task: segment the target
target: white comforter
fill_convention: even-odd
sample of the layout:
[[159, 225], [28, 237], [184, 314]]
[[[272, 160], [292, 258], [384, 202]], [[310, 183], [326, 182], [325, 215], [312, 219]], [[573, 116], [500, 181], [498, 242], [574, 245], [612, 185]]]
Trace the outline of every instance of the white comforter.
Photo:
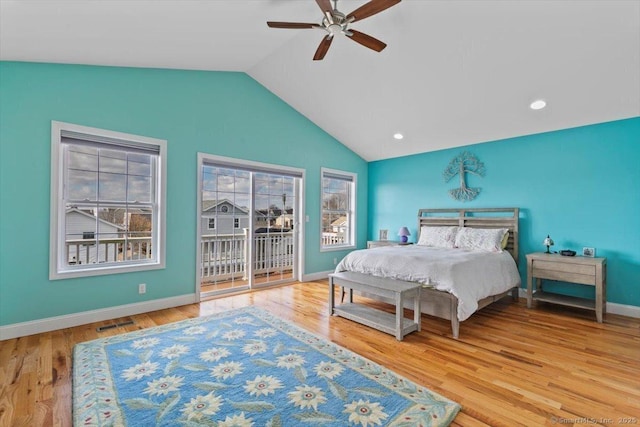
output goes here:
[[336, 272], [348, 271], [412, 282], [417, 282], [454, 295], [459, 299], [457, 318], [461, 321], [468, 319], [478, 308], [478, 301], [486, 297], [504, 292], [515, 286], [519, 286], [521, 282], [515, 262], [508, 252], [495, 253], [457, 249], [436, 248], [414, 245], [390, 246], [354, 251], [347, 255], [336, 267]]

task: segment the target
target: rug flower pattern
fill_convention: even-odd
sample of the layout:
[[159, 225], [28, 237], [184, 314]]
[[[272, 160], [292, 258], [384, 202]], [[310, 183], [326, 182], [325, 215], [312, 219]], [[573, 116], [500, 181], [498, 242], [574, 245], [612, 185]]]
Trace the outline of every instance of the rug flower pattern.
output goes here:
[[403, 426], [448, 426], [460, 409], [459, 405], [343, 348], [307, 332], [257, 308], [247, 307], [218, 314], [79, 344], [74, 348], [74, 424], [104, 426], [252, 426], [354, 426], [369, 427], [386, 425]]

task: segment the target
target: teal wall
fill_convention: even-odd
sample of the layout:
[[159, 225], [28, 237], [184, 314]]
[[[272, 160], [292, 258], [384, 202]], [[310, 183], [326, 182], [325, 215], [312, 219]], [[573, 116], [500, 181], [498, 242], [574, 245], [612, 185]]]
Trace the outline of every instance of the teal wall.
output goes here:
[[[302, 168], [306, 170], [306, 213], [311, 219], [306, 225], [305, 274], [334, 269], [333, 258], [343, 256], [344, 252], [319, 252], [320, 167], [326, 167], [358, 173], [359, 188], [358, 244], [363, 247], [366, 237], [367, 163], [244, 73], [211, 72], [0, 62], [0, 326], [14, 323], [192, 293], [195, 287], [197, 152], [205, 153]], [[167, 235], [166, 270], [52, 281], [48, 280], [50, 193], [50, 124], [53, 120], [164, 139], [168, 140]], [[147, 294], [137, 295], [137, 283], [147, 283]]]
[[[557, 243], [554, 249], [596, 246], [598, 255], [608, 257], [608, 302], [640, 306], [640, 221], [636, 220], [640, 206], [640, 118], [468, 146], [486, 165], [486, 177], [469, 176], [469, 185], [483, 187], [477, 200], [467, 203], [455, 202], [446, 192], [456, 184], [443, 182], [441, 174], [447, 164], [462, 148], [367, 163], [283, 102], [244, 73], [230, 73], [0, 62], [0, 326], [31, 320], [193, 293], [195, 284], [197, 151], [306, 169], [306, 222], [305, 274], [333, 269], [333, 258], [344, 256], [344, 252], [319, 252], [320, 167], [326, 167], [358, 173], [358, 244], [362, 247], [367, 237], [375, 240], [380, 227], [394, 231], [407, 224], [416, 238], [417, 210], [422, 207], [513, 206], [521, 207], [521, 272], [524, 280], [524, 253], [543, 250], [541, 241], [549, 233]], [[159, 138], [168, 140], [167, 267], [163, 270], [53, 281], [48, 280], [50, 185], [50, 120], [60, 121]], [[147, 294], [137, 295], [137, 283], [148, 284]], [[567, 285], [565, 291], [575, 293], [575, 287]]]
[[[596, 247], [596, 255], [608, 257], [608, 272], [607, 301], [640, 307], [640, 160], [640, 118], [618, 121], [497, 141], [369, 163], [368, 237], [375, 240], [379, 229], [389, 229], [393, 234], [403, 225], [409, 225], [414, 242], [417, 234], [417, 212], [419, 208], [460, 207], [521, 207], [520, 230], [520, 269], [524, 286], [526, 282], [526, 253], [546, 250], [541, 241], [550, 233], [555, 242], [554, 250], [573, 249], [580, 253], [585, 246]], [[458, 186], [457, 176], [448, 183], [443, 182], [442, 173], [452, 158], [463, 150], [471, 151], [486, 165], [485, 178], [468, 175], [468, 185], [483, 188], [475, 201], [465, 203], [456, 201], [449, 196], [448, 189]], [[593, 288], [565, 284], [556, 287], [556, 291], [583, 296], [593, 295]]]

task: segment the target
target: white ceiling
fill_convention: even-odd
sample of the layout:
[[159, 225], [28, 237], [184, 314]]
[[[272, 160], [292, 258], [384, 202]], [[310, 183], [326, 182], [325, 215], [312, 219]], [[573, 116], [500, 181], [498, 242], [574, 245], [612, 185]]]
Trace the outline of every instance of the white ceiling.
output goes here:
[[[0, 0], [0, 60], [6, 60], [246, 72], [320, 127], [367, 160], [375, 160], [584, 125], [640, 116], [640, 0], [468, 0], [407, 0], [379, 14], [352, 24], [353, 28], [387, 42], [388, 48], [378, 54], [342, 36], [335, 40], [323, 62], [311, 59], [324, 34], [321, 30], [284, 30], [267, 28], [266, 20], [319, 23], [322, 13], [313, 0]], [[339, 0], [338, 9], [348, 14], [366, 0]], [[539, 97], [548, 101], [546, 110], [530, 111], [528, 104]], [[392, 138], [396, 131], [406, 135], [400, 143]]]

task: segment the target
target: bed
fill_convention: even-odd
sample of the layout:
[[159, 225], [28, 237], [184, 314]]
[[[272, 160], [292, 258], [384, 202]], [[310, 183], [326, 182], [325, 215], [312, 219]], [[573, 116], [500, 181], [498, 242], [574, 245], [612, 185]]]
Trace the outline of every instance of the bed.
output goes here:
[[[400, 282], [421, 283], [421, 312], [430, 315], [450, 320], [453, 338], [459, 338], [459, 325], [476, 311], [510, 294], [517, 301], [521, 280], [518, 271], [518, 230], [519, 208], [470, 208], [466, 209], [420, 209], [418, 213], [418, 230], [433, 231], [454, 227], [462, 235], [481, 234], [488, 229], [487, 234], [495, 235], [500, 230], [506, 230], [499, 248], [493, 252], [447, 247], [429, 247], [422, 245], [397, 245], [354, 251], [346, 256], [338, 265], [335, 272], [330, 277], [334, 285], [341, 286], [349, 282], [366, 283], [374, 277], [382, 278], [392, 286]], [[429, 265], [427, 270], [417, 268], [423, 265]], [[418, 235], [418, 241], [424, 242]]]

